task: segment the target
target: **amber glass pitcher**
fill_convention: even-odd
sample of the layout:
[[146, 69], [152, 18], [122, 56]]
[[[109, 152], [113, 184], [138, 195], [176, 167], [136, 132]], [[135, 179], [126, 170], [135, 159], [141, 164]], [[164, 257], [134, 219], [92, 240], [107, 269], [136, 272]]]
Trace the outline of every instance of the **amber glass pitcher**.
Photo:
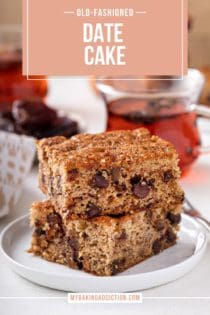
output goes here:
[[125, 79], [121, 78], [98, 78], [97, 83], [97, 87], [105, 100], [108, 113], [108, 117], [107, 130], [132, 129], [143, 127], [149, 129], [151, 133], [159, 136], [173, 143], [179, 154], [180, 158], [180, 164], [183, 174], [187, 171], [200, 154], [204, 152], [210, 152], [210, 148], [206, 148], [202, 147], [197, 122], [198, 114], [210, 119], [210, 109], [197, 104], [204, 82], [204, 78], [200, 72], [196, 70], [190, 69], [187, 76], [183, 80], [178, 78], [176, 79], [170, 77], [158, 80], [154, 80], [146, 78], [143, 80], [134, 80], [130, 78]]

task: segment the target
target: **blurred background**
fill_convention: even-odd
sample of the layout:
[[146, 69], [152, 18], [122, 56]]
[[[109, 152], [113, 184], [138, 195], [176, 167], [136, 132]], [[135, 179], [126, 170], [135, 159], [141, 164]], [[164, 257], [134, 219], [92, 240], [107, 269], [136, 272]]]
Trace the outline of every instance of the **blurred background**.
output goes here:
[[12, 24], [21, 25], [21, 15], [22, 7], [21, 9], [22, 4], [22, 0], [14, 0], [10, 1], [6, 0], [1, 0], [0, 3], [0, 24]]

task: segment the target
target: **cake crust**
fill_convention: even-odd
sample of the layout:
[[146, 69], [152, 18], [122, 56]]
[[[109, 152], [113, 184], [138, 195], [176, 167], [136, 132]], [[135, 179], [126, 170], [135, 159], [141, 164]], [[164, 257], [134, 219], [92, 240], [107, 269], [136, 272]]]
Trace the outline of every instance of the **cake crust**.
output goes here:
[[176, 152], [172, 145], [156, 136], [151, 136], [149, 132], [145, 129], [138, 129], [133, 131], [121, 131], [104, 133], [96, 135], [78, 135], [68, 139], [61, 137], [41, 140], [37, 144], [40, 163], [39, 174], [39, 181], [40, 187], [45, 194], [52, 199], [54, 206], [61, 209], [63, 215], [70, 215], [74, 213], [88, 218], [93, 216], [102, 215], [117, 215], [123, 213], [131, 213], [162, 204], [162, 208], [166, 205], [181, 203], [183, 200], [183, 192], [177, 181], [180, 176], [180, 171], [178, 165], [178, 157]]

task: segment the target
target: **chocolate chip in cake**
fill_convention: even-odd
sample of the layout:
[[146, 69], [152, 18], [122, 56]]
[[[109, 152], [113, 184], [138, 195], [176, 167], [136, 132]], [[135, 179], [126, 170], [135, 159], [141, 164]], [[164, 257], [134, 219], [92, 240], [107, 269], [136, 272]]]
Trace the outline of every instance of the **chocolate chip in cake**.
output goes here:
[[37, 236], [40, 236], [45, 234], [45, 232], [42, 228], [38, 227], [40, 228], [36, 228], [34, 232]]
[[83, 268], [83, 262], [81, 261], [77, 261], [77, 266], [79, 270], [82, 270]]
[[82, 235], [83, 238], [86, 239], [89, 237], [87, 233], [85, 232], [83, 232]]
[[150, 191], [150, 187], [144, 182], [136, 184], [133, 187], [133, 194], [140, 199], [143, 199], [147, 197]]
[[136, 175], [130, 179], [130, 181], [131, 185], [135, 185], [139, 183], [141, 179], [141, 177], [137, 175]]
[[125, 265], [126, 259], [124, 258], [120, 258], [122, 259], [116, 259], [112, 262], [111, 267], [111, 271], [112, 275], [114, 275], [118, 273], [123, 267], [124, 263]]
[[55, 195], [54, 194], [54, 189], [53, 180], [53, 176], [50, 176], [48, 180], [49, 182], [49, 186], [48, 184], [51, 196]]
[[151, 210], [153, 207], [153, 203], [149, 203], [146, 205], [146, 209]]
[[71, 247], [72, 251], [72, 257], [75, 262], [77, 262], [78, 256], [78, 246], [79, 248], [78, 240], [75, 238], [68, 238], [68, 245]]
[[168, 228], [166, 232], [166, 238], [169, 243], [171, 243], [175, 242], [176, 238], [176, 234], [174, 232], [171, 228]]
[[155, 179], [148, 179], [150, 180], [146, 180], [146, 183], [149, 185], [147, 186], [154, 187]]
[[68, 238], [68, 243], [71, 248], [75, 250], [79, 249], [78, 248], [78, 240], [75, 238]]
[[107, 188], [109, 184], [107, 179], [100, 173], [102, 172], [98, 172], [92, 179], [91, 184], [94, 187], [103, 188]]
[[171, 223], [176, 225], [180, 223], [181, 221], [181, 216], [178, 212], [177, 214], [172, 212], [169, 212], [167, 215], [167, 220], [168, 218]]
[[40, 227], [41, 223], [42, 222], [38, 219], [36, 219], [34, 224], [36, 228], [37, 227]]
[[127, 238], [127, 234], [125, 230], [122, 230], [121, 234], [117, 237], [117, 240], [121, 240], [119, 241], [124, 240]]
[[50, 225], [51, 226], [55, 225], [56, 224], [60, 225], [62, 222], [61, 217], [56, 213], [51, 213], [47, 215], [47, 221]]
[[167, 171], [165, 171], [163, 175], [163, 182], [167, 183], [174, 178], [174, 177], [171, 171], [169, 170]]
[[67, 176], [68, 181], [72, 181], [76, 179], [79, 174], [79, 173], [78, 169], [74, 168], [74, 169], [69, 170]]
[[164, 220], [156, 220], [154, 224], [155, 229], [158, 231], [160, 231], [164, 229], [165, 225], [165, 224]]
[[158, 239], [154, 241], [152, 248], [155, 255], [159, 254], [160, 253], [162, 248], [162, 244], [161, 240]]
[[99, 216], [101, 213], [102, 209], [98, 206], [97, 206], [94, 204], [93, 203], [89, 203], [87, 207], [88, 211], [87, 212], [87, 216], [88, 218], [92, 218], [96, 216]]
[[111, 171], [111, 176], [112, 180], [114, 183], [118, 183], [120, 176], [120, 170], [121, 172], [120, 167], [114, 167]]
[[118, 184], [116, 185], [116, 189], [118, 192], [122, 192], [127, 190], [127, 188], [125, 184], [123, 182], [122, 184]]

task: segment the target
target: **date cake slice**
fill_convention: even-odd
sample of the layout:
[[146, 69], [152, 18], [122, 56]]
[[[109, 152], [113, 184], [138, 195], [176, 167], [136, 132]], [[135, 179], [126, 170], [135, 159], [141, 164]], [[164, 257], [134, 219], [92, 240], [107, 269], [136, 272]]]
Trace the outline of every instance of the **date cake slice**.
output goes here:
[[31, 225], [34, 229], [31, 246], [29, 252], [39, 256], [49, 261], [59, 263], [77, 269], [83, 270], [99, 276], [110, 276], [119, 273], [151, 256], [158, 254], [165, 249], [176, 243], [178, 229], [181, 217], [180, 213], [181, 209], [180, 205], [176, 205], [163, 211], [160, 207], [152, 210], [146, 210], [116, 217], [112, 216], [102, 216], [86, 219], [80, 217], [74, 214], [65, 219], [60, 216], [50, 201], [33, 203], [31, 210]]
[[164, 207], [171, 204], [181, 204], [183, 200], [183, 192], [178, 183], [180, 172], [178, 165], [178, 156], [173, 146], [169, 143], [156, 136], [152, 136], [146, 129], [141, 128], [133, 131], [118, 131], [110, 132], [94, 135], [87, 134], [74, 136], [70, 139], [59, 137], [44, 139], [37, 143], [40, 164], [39, 171], [39, 181], [41, 190], [51, 199], [55, 207], [60, 209], [60, 214], [65, 217], [74, 214], [89, 218], [101, 215], [110, 215], [129, 214], [146, 209], [150, 209], [157, 206]]

